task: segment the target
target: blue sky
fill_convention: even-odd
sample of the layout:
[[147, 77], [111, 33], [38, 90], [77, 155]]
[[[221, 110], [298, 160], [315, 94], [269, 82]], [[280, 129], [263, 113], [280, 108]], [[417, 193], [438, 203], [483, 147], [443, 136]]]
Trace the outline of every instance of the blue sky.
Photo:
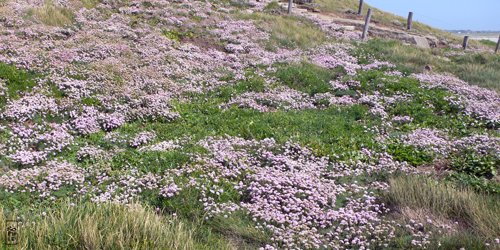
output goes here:
[[450, 30], [451, 29], [489, 30], [500, 31], [500, 0], [364, 0], [369, 4], [383, 10], [402, 16], [406, 17], [409, 11], [414, 11], [414, 20], [422, 22], [438, 28]]

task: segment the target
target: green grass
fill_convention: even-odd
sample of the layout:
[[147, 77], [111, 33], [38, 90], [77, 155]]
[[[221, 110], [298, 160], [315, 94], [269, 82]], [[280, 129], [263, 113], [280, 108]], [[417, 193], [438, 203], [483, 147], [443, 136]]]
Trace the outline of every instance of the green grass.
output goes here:
[[84, 7], [88, 9], [94, 8], [102, 1], [100, 0], [79, 0]]
[[186, 38], [191, 38], [195, 36], [195, 35], [191, 30], [183, 31], [175, 29], [171, 29], [173, 30], [166, 30], [161, 33], [166, 37], [171, 40], [177, 41], [178, 42]]
[[[80, 145], [97, 145], [109, 150], [118, 149], [114, 155], [105, 161], [82, 161], [77, 164], [84, 168], [91, 166], [106, 167], [110, 176], [121, 175], [134, 168], [144, 173], [162, 173], [166, 170], [193, 163], [192, 154], [204, 154], [206, 150], [195, 143], [209, 136], [237, 136], [250, 139], [274, 138], [278, 143], [297, 142], [312, 148], [315, 154], [337, 160], [366, 160], [360, 154], [360, 149], [365, 148], [379, 152], [386, 151], [397, 160], [406, 161], [415, 166], [433, 163], [434, 155], [398, 143], [388, 144], [386, 149], [376, 139], [379, 134], [366, 128], [380, 127], [382, 121], [369, 113], [367, 106], [362, 105], [295, 111], [258, 112], [250, 109], [232, 107], [226, 110], [219, 108], [233, 97], [246, 92], [263, 92], [276, 85], [284, 85], [312, 96], [319, 93], [331, 92], [337, 95], [357, 95], [361, 92], [368, 94], [379, 91], [388, 96], [403, 93], [411, 94], [412, 98], [405, 102], [399, 102], [386, 110], [391, 115], [409, 115], [415, 119], [411, 124], [395, 125], [387, 131], [390, 135], [407, 132], [419, 127], [431, 127], [449, 130], [450, 135], [466, 135], [483, 128], [470, 128], [468, 119], [445, 100], [451, 93], [437, 89], [422, 89], [416, 79], [385, 76], [383, 70], [362, 71], [354, 78], [362, 83], [359, 88], [348, 93], [333, 92], [329, 81], [345, 76], [342, 69], [327, 70], [304, 61], [299, 63], [277, 64], [275, 73], [270, 73], [277, 81], [268, 86], [264, 78], [249, 70], [246, 79], [231, 83], [212, 92], [193, 96], [188, 102], [173, 103], [173, 108], [181, 117], [173, 122], [149, 121], [128, 123], [114, 131], [128, 138], [142, 131], [154, 131], [158, 137], [155, 142], [190, 137], [182, 148], [166, 152], [141, 152], [125, 144], [114, 144], [105, 140], [103, 132], [85, 136], [75, 136], [76, 145], [57, 155], [76, 164], [76, 153]], [[61, 249], [149, 249], [158, 246], [170, 249], [254, 249], [269, 243], [269, 235], [255, 228], [255, 223], [243, 212], [235, 212], [227, 218], [219, 217], [205, 220], [199, 190], [186, 188], [174, 197], [167, 199], [160, 197], [157, 192], [144, 191], [139, 198], [144, 206], [134, 205], [130, 207], [82, 202], [74, 206], [55, 204], [47, 200], [35, 200], [25, 193], [10, 193], [0, 190], [0, 198], [3, 202], [0, 208], [0, 231], [4, 232], [6, 211], [15, 208], [32, 215], [36, 224], [25, 229], [21, 238], [21, 246], [34, 249], [44, 249], [56, 246]], [[465, 246], [469, 249], [480, 248], [486, 239], [490, 240], [500, 234], [499, 207], [497, 196], [478, 194], [422, 177], [394, 177], [385, 174], [367, 176], [347, 177], [339, 181], [348, 184], [354, 181], [363, 182], [390, 178], [391, 186], [385, 197], [391, 207], [423, 209], [433, 214], [461, 222], [467, 226], [467, 231], [440, 237], [444, 248], [457, 248]], [[398, 42], [375, 39], [361, 45], [358, 55], [362, 60], [365, 53], [373, 54], [381, 59], [395, 62], [404, 73], [422, 72], [425, 65], [432, 65], [436, 71], [449, 71], [472, 83], [498, 89], [494, 79], [500, 79], [496, 70], [500, 65], [498, 57], [471, 53], [451, 57], [449, 63], [443, 56], [443, 51], [420, 49], [403, 45]], [[268, 50], [279, 47], [304, 49], [319, 45], [327, 41], [326, 35], [308, 20], [290, 16], [281, 16], [275, 2], [266, 7], [265, 13], [237, 14], [241, 18], [255, 21], [258, 27], [271, 31], [271, 40], [267, 45]], [[6, 79], [9, 97], [16, 98], [21, 91], [29, 91], [35, 84], [35, 75], [6, 64], [0, 64], [0, 78]], [[30, 11], [33, 18], [48, 25], [63, 26], [73, 23], [73, 16], [70, 10], [55, 7], [52, 2], [47, 2], [44, 6]], [[491, 174], [491, 166], [487, 163], [480, 169], [475, 169], [477, 160], [465, 157], [454, 166], [462, 174], [460, 178], [473, 178], [465, 172], [480, 175]], [[354, 9], [358, 1], [317, 1], [326, 10], [337, 11], [342, 8]], [[163, 35], [173, 40], [193, 39], [198, 31], [164, 30]], [[243, 197], [231, 188], [225, 188], [222, 201], [240, 202]], [[399, 18], [375, 11], [375, 20], [391, 26]], [[74, 192], [63, 187], [53, 195], [61, 199]], [[102, 106], [97, 99], [91, 97], [81, 100], [85, 105]], [[99, 0], [83, 0], [82, 4], [87, 8], [95, 7]], [[416, 23], [417, 31], [432, 33], [436, 31]], [[337, 206], [342, 207], [350, 197], [338, 197]], [[229, 1], [225, 3], [245, 7], [244, 2]], [[176, 178], [176, 183], [189, 181], [183, 176]], [[47, 211], [47, 216], [40, 216], [40, 207]], [[154, 213], [152, 207], [160, 208], [162, 212]], [[231, 82], [232, 78], [229, 74], [226, 81]]]
[[485, 87], [500, 91], [500, 83], [498, 79], [500, 79], [500, 71], [498, 70], [500, 67], [500, 55], [495, 55], [487, 53], [483, 53], [479, 54], [468, 54], [463, 56], [453, 57], [451, 58], [452, 64], [445, 66], [443, 70], [448, 70], [463, 80], [476, 85]]
[[343, 73], [343, 69], [333, 70], [326, 69], [307, 62], [300, 62], [302, 63], [279, 65], [276, 74], [277, 78], [285, 85], [293, 89], [307, 93], [312, 96], [318, 93], [325, 93], [331, 91], [330, 81], [338, 77]]
[[496, 42], [489, 40], [483, 39], [478, 41], [480, 42], [480, 43], [489, 47], [494, 48], [495, 48], [497, 43]]
[[386, 96], [407, 94], [412, 96], [405, 101], [398, 101], [388, 107], [386, 111], [393, 116], [409, 116], [413, 118], [412, 126], [405, 125], [399, 128], [405, 131], [413, 130], [417, 127], [431, 127], [449, 130], [451, 134], [458, 135], [464, 135], [475, 129], [469, 125], [474, 119], [464, 115], [460, 112], [460, 108], [449, 103], [445, 98], [454, 96], [447, 91], [442, 89], [429, 89], [421, 88], [420, 83], [415, 79], [406, 77], [400, 78], [398, 77], [386, 76], [383, 71], [377, 70], [359, 72], [354, 79], [362, 83], [358, 90], [364, 93], [370, 93], [379, 92]]
[[[197, 237], [197, 231], [201, 230], [200, 227], [173, 217], [155, 214], [150, 208], [137, 205], [123, 206], [106, 203], [98, 204], [86, 202], [72, 206], [65, 203], [47, 212], [44, 217], [38, 212], [34, 218], [27, 218], [26, 224], [30, 226], [21, 228], [19, 243], [19, 247], [30, 249], [47, 249], [51, 248], [60, 249], [155, 249], [160, 246], [167, 249], [232, 249], [233, 247], [218, 237], [212, 237], [201, 239]], [[4, 213], [4, 211], [0, 206], [0, 230], [5, 233], [5, 220], [11, 216]], [[5, 241], [5, 234], [0, 234], [0, 244]]]
[[269, 113], [261, 113], [253, 110], [233, 108], [224, 111], [218, 108], [218, 103], [207, 104], [203, 97], [188, 104], [180, 104], [175, 107], [180, 114], [182, 118], [171, 123], [165, 123], [153, 122], [145, 124], [141, 123], [129, 123], [117, 131], [143, 129], [156, 131], [160, 138], [173, 139], [189, 135], [196, 141], [207, 136], [220, 136], [225, 135], [238, 136], [248, 139], [257, 139], [274, 138], [281, 143], [292, 139], [311, 146], [323, 155], [339, 154], [348, 155], [364, 146], [374, 147], [374, 143], [372, 139], [373, 134], [364, 132], [363, 126], [377, 121], [370, 118], [365, 107], [361, 106], [355, 106], [343, 108], [334, 107], [323, 110], [292, 111], [288, 112], [280, 111]]
[[7, 90], [6, 96], [0, 96], [0, 106], [6, 103], [6, 97], [15, 98], [19, 97], [20, 92], [29, 92], [36, 84], [35, 80], [36, 78], [36, 74], [24, 70], [18, 69], [14, 66], [0, 62], [0, 79], [3, 79], [6, 83]]
[[354, 11], [354, 9], [357, 13], [359, 1], [351, 0], [339, 0], [335, 1], [323, 0], [317, 0], [316, 2], [319, 6], [321, 10], [331, 12], [344, 12], [350, 10]]
[[377, 58], [395, 63], [402, 72], [411, 73], [425, 72], [425, 66], [430, 65], [435, 72], [448, 72], [453, 74], [463, 80], [475, 85], [492, 89], [500, 92], [500, 84], [498, 80], [500, 77], [500, 56], [487, 53], [466, 52], [465, 54], [446, 57], [446, 51], [439, 49], [420, 49], [413, 46], [403, 45], [401, 42], [392, 40], [372, 39], [366, 43], [361, 44], [357, 53], [362, 58], [367, 54], [371, 54]]
[[390, 205], [399, 208], [408, 207], [414, 209], [423, 209], [431, 212], [436, 215], [444, 217], [454, 221], [458, 221], [467, 226], [468, 230], [480, 237], [491, 240], [500, 235], [500, 204], [500, 199], [495, 196], [487, 196], [478, 194], [466, 189], [458, 189], [449, 185], [426, 177], [418, 176], [402, 176], [393, 178], [389, 181], [390, 187], [385, 197]]

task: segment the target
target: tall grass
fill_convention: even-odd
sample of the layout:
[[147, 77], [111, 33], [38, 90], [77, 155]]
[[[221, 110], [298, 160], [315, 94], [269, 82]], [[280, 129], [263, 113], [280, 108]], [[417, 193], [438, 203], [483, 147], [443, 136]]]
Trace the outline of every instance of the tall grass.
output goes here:
[[[201, 243], [196, 237], [196, 228], [177, 219], [169, 217], [164, 217], [156, 214], [148, 208], [137, 205], [125, 206], [110, 204], [81, 203], [75, 206], [63, 205], [59, 208], [32, 222], [28, 222], [22, 227], [18, 247], [25, 249], [231, 249], [229, 245], [224, 242], [215, 240], [207, 244]], [[5, 211], [0, 207], [0, 231], [5, 232]], [[0, 245], [5, 239], [3, 233], [0, 237]]]
[[470, 83], [500, 91], [500, 56], [486, 53], [481, 53], [479, 54], [466, 54], [462, 56], [454, 57], [450, 60], [454, 63], [446, 65], [449, 70], [462, 79]]
[[[69, 9], [57, 6], [50, 0], [46, 0], [43, 6], [34, 8], [28, 11], [28, 15], [33, 17], [36, 20], [46, 25], [53, 26], [63, 26], [72, 24], [74, 20], [74, 13]], [[85, 0], [83, 4], [86, 5], [86, 3], [91, 3], [92, 1]]]
[[440, 183], [427, 177], [417, 176], [401, 176], [390, 179], [390, 188], [386, 196], [388, 203], [399, 208], [408, 207], [414, 209], [423, 209], [440, 216], [465, 223], [474, 233], [484, 238], [491, 240], [500, 235], [500, 201], [498, 197], [494, 197], [478, 194], [468, 190], [460, 190], [444, 183]]

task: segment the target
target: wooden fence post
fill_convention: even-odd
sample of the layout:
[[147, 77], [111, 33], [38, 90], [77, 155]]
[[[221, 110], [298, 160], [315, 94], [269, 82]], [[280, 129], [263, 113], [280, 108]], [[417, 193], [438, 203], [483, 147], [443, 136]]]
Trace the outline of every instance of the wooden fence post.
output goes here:
[[498, 39], [495, 51], [495, 55], [497, 53], [500, 48], [500, 37], [499, 35], [499, 39]]
[[293, 0], [289, 0], [288, 3], [288, 14], [291, 14], [292, 10], [292, 8]]
[[365, 23], [361, 39], [363, 40], [361, 41], [365, 41], [368, 35], [369, 24], [371, 19], [372, 11], [370, 7], [368, 10], [368, 11], [365, 21]]
[[364, 0], [360, 0], [359, 2], [359, 6], [357, 15], [361, 15], [362, 13], [364, 2]]
[[409, 13], [407, 21], [407, 30], [411, 30], [412, 28], [413, 16], [413, 12], [409, 12]]
[[463, 45], [463, 49], [466, 50], [468, 46], [469, 36], [464, 36]]

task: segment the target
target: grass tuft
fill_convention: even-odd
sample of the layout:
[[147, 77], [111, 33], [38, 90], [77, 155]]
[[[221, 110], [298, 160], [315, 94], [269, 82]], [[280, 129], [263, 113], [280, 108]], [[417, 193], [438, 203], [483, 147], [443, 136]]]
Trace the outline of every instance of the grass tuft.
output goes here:
[[500, 234], [500, 217], [497, 216], [500, 214], [500, 201], [497, 197], [485, 196], [466, 189], [460, 190], [454, 187], [444, 183], [440, 183], [427, 177], [417, 176], [401, 176], [390, 179], [390, 188], [386, 196], [388, 203], [399, 208], [408, 207], [414, 209], [422, 209], [430, 211], [436, 215], [464, 223], [474, 233], [484, 238], [492, 240]]
[[[38, 21], [46, 25], [60, 27], [73, 24], [74, 18], [74, 13], [69, 9], [57, 6], [51, 1], [46, 1], [43, 6], [34, 8], [29, 11], [28, 14]], [[92, 1], [85, 1], [84, 4], [85, 6]]]
[[[72, 206], [65, 204], [36, 220], [35, 223], [29, 222], [26, 227], [22, 227], [20, 232], [19, 247], [29, 249], [151, 249], [155, 249], [159, 246], [165, 249], [232, 249], [229, 245], [219, 240], [203, 243], [195, 237], [197, 228], [189, 224], [172, 217], [168, 220], [164, 217], [156, 214], [148, 208], [137, 205], [124, 206], [113, 204], [97, 204], [89, 202]], [[0, 206], [0, 231], [5, 232], [5, 220], [7, 216]], [[4, 241], [4, 233], [0, 237], [0, 244]]]

